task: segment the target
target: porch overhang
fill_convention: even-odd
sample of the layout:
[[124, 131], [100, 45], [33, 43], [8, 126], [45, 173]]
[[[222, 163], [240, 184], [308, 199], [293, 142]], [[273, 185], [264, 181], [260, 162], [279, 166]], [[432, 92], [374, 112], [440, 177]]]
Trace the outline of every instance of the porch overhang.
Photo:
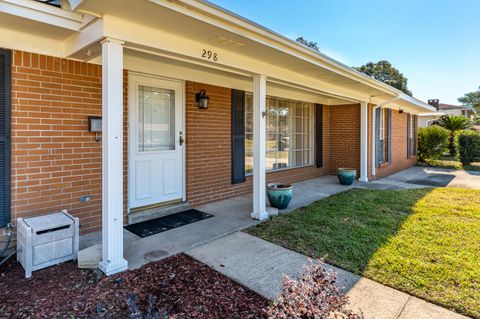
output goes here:
[[[133, 7], [130, 0], [69, 0], [71, 11], [46, 5], [32, 0], [0, 0], [0, 15], [6, 16], [7, 25], [0, 23], [0, 34], [13, 49], [32, 51], [31, 47], [23, 48], [14, 39], [25, 38], [25, 43], [39, 43], [34, 47], [38, 53], [89, 61], [100, 55], [100, 43], [105, 37], [125, 41], [125, 50], [134, 50], [167, 57], [172, 59], [222, 70], [251, 77], [255, 74], [264, 74], [272, 82], [279, 82], [329, 96], [345, 103], [364, 102], [379, 104], [400, 95], [396, 106], [415, 114], [433, 111], [431, 106], [379, 81], [373, 79], [325, 55], [314, 51], [286, 37], [206, 1], [198, 0], [151, 0], [137, 1]], [[203, 50], [215, 52], [218, 58], [215, 62], [202, 57]], [[13, 25], [10, 20], [13, 16], [18, 20]]]
[[[364, 102], [379, 104], [389, 100], [393, 97], [400, 96], [397, 106], [416, 114], [432, 110], [431, 106], [379, 81], [373, 79], [321, 53], [316, 52], [286, 37], [206, 1], [196, 0], [151, 0], [138, 2], [133, 9], [129, 0], [105, 0], [101, 2], [89, 0], [84, 0], [77, 8], [77, 12], [86, 12], [103, 17], [103, 36], [125, 40], [125, 48], [169, 56], [184, 60], [251, 76], [255, 74], [265, 74], [271, 82], [288, 80], [289, 84], [303, 87], [308, 90], [314, 90], [349, 101]], [[203, 49], [215, 52], [219, 57], [217, 61], [206, 60], [201, 57]], [[86, 51], [79, 47], [70, 57], [87, 60]], [[89, 47], [90, 53], [96, 51]]]

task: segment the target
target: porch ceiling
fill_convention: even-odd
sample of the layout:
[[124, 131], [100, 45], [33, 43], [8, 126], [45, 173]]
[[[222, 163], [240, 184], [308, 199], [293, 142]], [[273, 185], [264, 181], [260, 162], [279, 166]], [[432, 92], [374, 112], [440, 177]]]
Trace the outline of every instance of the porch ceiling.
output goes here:
[[[192, 81], [219, 86], [229, 87], [243, 90], [248, 92], [252, 92], [252, 79], [250, 75], [245, 75], [238, 73], [234, 73], [219, 69], [215, 69], [201, 64], [193, 64], [189, 61], [176, 60], [169, 57], [147, 53], [126, 48], [124, 52], [124, 65], [127, 70], [140, 73], [151, 74], [160, 74], [165, 77], [169, 77], [181, 80]], [[302, 101], [330, 105], [352, 104], [352, 100], [347, 100], [334, 97], [298, 86], [293, 86], [280, 81], [274, 82], [268, 80], [267, 89], [267, 94], [273, 96]], [[100, 57], [98, 57], [92, 62], [100, 63]]]
[[110, 15], [151, 28], [160, 30], [201, 43], [207, 48], [218, 49], [262, 61], [268, 61], [269, 64], [274, 65], [286, 70], [302, 74], [302, 75], [353, 91], [361, 92], [362, 95], [367, 96], [385, 94], [385, 92], [373, 87], [338, 74], [331, 66], [320, 67], [310, 62], [287, 53], [274, 46], [266, 40], [251, 36], [247, 33], [239, 34], [232, 24], [231, 29], [229, 24], [220, 26], [205, 21], [209, 19], [201, 20], [158, 4], [153, 1], [136, 1], [134, 7], [130, 0], [104, 0], [100, 1], [84, 0], [78, 9], [97, 15]]

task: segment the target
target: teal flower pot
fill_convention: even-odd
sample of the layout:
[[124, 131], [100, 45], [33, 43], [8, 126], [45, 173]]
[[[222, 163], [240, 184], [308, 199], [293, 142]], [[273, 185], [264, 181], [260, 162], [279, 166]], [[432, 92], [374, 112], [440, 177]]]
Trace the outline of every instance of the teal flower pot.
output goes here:
[[285, 184], [269, 183], [267, 187], [267, 196], [271, 206], [278, 209], [286, 209], [291, 201], [293, 194], [293, 187], [289, 184]]
[[345, 168], [339, 168], [337, 172], [337, 176], [340, 183], [340, 184], [345, 185], [352, 185], [356, 177], [356, 171], [355, 169]]

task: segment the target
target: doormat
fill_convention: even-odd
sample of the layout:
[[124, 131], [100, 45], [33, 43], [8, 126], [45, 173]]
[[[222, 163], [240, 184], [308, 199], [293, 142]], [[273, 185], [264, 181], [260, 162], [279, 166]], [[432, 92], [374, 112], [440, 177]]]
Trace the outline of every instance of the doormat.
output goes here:
[[150, 220], [138, 223], [125, 226], [124, 228], [129, 231], [142, 238], [166, 231], [199, 221], [209, 218], [213, 217], [213, 215], [194, 209], [190, 209], [185, 211]]

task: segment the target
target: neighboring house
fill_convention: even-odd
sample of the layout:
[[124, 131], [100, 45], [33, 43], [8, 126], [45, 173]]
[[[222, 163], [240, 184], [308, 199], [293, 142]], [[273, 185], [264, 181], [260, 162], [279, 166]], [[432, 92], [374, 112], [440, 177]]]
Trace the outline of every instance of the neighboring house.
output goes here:
[[[252, 218], [267, 218], [265, 193], [266, 181], [293, 182], [335, 173], [339, 167], [355, 167], [361, 181], [380, 178], [416, 164], [417, 114], [435, 110], [431, 106], [244, 18], [205, 1], [197, 0], [80, 0], [60, 1], [0, 0], [0, 95], [0, 165], [0, 228], [20, 217], [33, 216], [64, 209], [80, 218], [82, 233], [103, 229], [103, 260], [100, 268], [109, 275], [127, 268], [122, 246], [123, 226], [132, 212], [159, 205], [187, 203], [193, 206], [253, 192]], [[90, 132], [89, 121], [91, 116], [103, 118], [102, 133]]]
[[419, 127], [426, 127], [434, 124], [441, 116], [449, 114], [457, 116], [463, 116], [471, 120], [473, 120], [476, 114], [476, 111], [467, 107], [459, 105], [444, 104], [439, 102], [439, 99], [428, 99], [428, 104], [436, 108], [436, 111], [434, 112], [423, 113], [419, 114]]

